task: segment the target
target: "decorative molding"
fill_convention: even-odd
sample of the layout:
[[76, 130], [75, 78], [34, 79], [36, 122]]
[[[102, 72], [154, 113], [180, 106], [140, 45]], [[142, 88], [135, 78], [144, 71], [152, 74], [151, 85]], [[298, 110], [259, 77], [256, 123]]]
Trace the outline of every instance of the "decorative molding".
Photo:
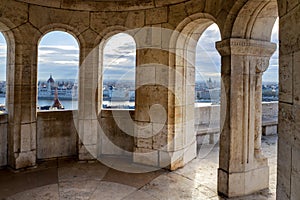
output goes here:
[[253, 56], [266, 57], [269, 59], [275, 51], [276, 49], [276, 44], [271, 42], [255, 40], [250, 39], [230, 38], [231, 39], [224, 40], [216, 43], [216, 47], [219, 52], [222, 56], [236, 55], [247, 56]]
[[269, 57], [260, 57], [262, 58], [257, 58], [256, 63], [256, 72], [258, 73], [262, 73], [266, 71], [269, 66]]

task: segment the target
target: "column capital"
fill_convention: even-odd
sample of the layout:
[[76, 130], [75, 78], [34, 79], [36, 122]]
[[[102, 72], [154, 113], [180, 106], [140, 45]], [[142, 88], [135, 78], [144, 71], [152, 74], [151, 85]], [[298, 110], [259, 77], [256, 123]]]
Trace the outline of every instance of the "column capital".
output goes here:
[[276, 44], [271, 42], [265, 41], [256, 40], [248, 39], [235, 38], [231, 38], [229, 39], [223, 40], [216, 43], [216, 48], [222, 56], [236, 55], [245, 56], [252, 56], [265, 57], [269, 59], [275, 51], [276, 49]]

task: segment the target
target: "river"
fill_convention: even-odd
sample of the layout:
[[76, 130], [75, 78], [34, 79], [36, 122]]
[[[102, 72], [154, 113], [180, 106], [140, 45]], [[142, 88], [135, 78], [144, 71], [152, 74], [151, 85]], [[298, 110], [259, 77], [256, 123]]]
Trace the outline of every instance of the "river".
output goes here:
[[[73, 100], [60, 100], [60, 101], [66, 110], [77, 110], [78, 108], [78, 102], [77, 100], [71, 101]], [[134, 102], [125, 101], [123, 102], [114, 102], [104, 101], [103, 104], [105, 104], [109, 106], [116, 106], [121, 105], [125, 106], [127, 105], [134, 106]], [[38, 100], [38, 105], [41, 106], [47, 106], [52, 105], [53, 101], [54, 100]], [[195, 107], [200, 107], [213, 105], [210, 103], [206, 103], [200, 102], [202, 103], [195, 103]], [[4, 97], [0, 97], [0, 104], [5, 104], [5, 99]]]

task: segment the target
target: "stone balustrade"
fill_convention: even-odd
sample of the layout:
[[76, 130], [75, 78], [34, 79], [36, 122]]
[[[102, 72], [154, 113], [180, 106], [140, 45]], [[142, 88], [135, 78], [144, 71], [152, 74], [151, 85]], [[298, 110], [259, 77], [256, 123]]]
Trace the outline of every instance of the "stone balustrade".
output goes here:
[[[219, 137], [220, 129], [220, 116], [219, 118], [220, 106], [218, 105], [214, 105], [210, 106], [201, 106], [195, 108], [195, 129], [197, 136], [197, 144], [213, 144], [217, 142]], [[278, 102], [262, 102], [262, 135], [268, 135], [277, 134], [278, 114]]]

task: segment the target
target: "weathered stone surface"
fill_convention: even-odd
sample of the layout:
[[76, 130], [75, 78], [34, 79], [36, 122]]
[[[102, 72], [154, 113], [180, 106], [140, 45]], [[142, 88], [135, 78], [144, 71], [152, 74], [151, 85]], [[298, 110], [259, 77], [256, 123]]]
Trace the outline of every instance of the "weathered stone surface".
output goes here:
[[125, 24], [128, 13], [124, 12], [100, 12], [98, 13], [92, 13], [91, 16], [91, 20], [90, 25], [93, 30], [99, 33], [103, 33], [104, 32], [106, 28], [113, 27], [122, 26], [120, 27], [125, 27]]
[[[37, 159], [44, 159], [60, 157], [75, 156], [77, 155], [77, 141], [78, 136], [77, 131], [74, 125], [73, 115], [72, 111], [61, 111], [57, 112], [38, 112], [37, 115]], [[63, 127], [68, 127], [67, 129]]]
[[0, 117], [0, 167], [8, 165], [7, 164], [7, 115], [3, 114], [1, 114]]
[[161, 7], [163, 8], [152, 9], [146, 10], [146, 25], [158, 24], [167, 22], [168, 14], [167, 7]]

